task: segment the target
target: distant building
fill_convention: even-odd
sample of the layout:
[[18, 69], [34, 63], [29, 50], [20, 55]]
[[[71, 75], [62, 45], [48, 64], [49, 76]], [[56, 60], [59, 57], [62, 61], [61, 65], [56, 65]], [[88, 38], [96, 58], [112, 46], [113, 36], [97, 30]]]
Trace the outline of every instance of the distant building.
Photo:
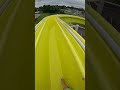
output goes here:
[[83, 11], [76, 10], [78, 9], [72, 9], [68, 8], [64, 10], [64, 13], [73, 15], [80, 16], [84, 16], [82, 12]]

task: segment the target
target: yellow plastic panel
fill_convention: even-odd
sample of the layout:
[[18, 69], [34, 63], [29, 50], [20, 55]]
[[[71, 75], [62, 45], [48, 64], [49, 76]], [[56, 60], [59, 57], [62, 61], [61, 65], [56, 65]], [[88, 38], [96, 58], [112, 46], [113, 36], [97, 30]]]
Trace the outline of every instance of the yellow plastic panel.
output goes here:
[[[63, 90], [61, 83], [61, 79], [64, 79], [69, 87], [73, 89], [74, 90], [85, 90], [85, 81], [82, 79], [85, 78], [85, 53], [81, 46], [62, 23], [60, 23], [59, 19], [58, 21], [59, 15], [52, 15], [54, 16], [49, 16], [36, 25], [35, 30], [36, 28], [35, 37], [35, 89], [38, 90]], [[83, 41], [81, 42], [84, 42], [84, 39], [80, 36], [78, 34], [76, 35], [78, 38], [82, 38]], [[71, 18], [74, 18], [72, 15]], [[81, 19], [78, 20], [81, 21]], [[65, 19], [65, 14], [64, 17]], [[67, 15], [66, 16], [67, 18]]]

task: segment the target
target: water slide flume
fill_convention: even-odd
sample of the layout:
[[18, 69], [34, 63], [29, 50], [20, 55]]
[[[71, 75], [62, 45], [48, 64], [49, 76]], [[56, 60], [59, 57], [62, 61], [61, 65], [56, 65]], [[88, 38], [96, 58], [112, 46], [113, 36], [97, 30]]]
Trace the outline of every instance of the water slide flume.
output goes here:
[[85, 40], [74, 30], [67, 24], [68, 22], [77, 23], [83, 25], [85, 24], [85, 20], [84, 18], [70, 15], [53, 15], [51, 16], [45, 17], [44, 19], [35, 26], [35, 89], [38, 90], [63, 90], [62, 84], [61, 83], [61, 79], [64, 79], [68, 86], [74, 90], [85, 90], [85, 79], [84, 81], [85, 75]]

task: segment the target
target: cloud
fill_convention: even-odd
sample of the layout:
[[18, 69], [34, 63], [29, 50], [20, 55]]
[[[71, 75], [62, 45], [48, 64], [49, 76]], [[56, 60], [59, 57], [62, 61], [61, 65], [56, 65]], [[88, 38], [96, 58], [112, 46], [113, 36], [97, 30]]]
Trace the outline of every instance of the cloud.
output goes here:
[[72, 6], [81, 8], [85, 8], [85, 0], [35, 0], [35, 6], [37, 7], [45, 5], [61, 5]]

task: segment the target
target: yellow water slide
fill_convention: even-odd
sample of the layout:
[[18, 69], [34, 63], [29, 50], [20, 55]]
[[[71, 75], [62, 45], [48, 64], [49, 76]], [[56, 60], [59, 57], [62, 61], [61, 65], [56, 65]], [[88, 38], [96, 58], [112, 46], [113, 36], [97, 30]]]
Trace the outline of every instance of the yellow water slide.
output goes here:
[[46, 17], [38, 23], [35, 27], [35, 90], [63, 90], [62, 84], [61, 83], [61, 79], [64, 79], [68, 86], [73, 90], [85, 90], [85, 79], [84, 81], [85, 75], [85, 40], [74, 30], [67, 24], [68, 22], [77, 23], [82, 24], [80, 25], [85, 25], [85, 20], [84, 18], [70, 15], [54, 15]]

